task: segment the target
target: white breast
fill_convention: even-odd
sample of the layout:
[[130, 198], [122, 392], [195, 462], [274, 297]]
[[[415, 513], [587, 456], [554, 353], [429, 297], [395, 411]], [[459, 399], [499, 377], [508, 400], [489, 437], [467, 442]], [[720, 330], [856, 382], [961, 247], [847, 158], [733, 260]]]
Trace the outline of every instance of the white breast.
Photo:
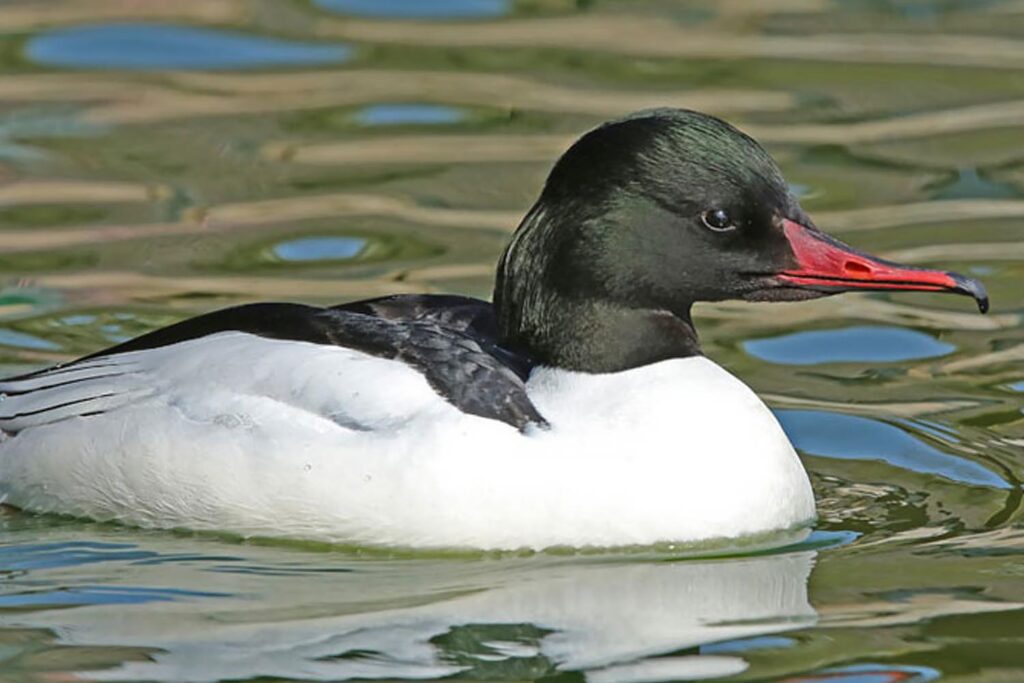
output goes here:
[[538, 368], [528, 382], [528, 394], [552, 425], [549, 429], [531, 428], [524, 434], [501, 422], [463, 414], [438, 396], [419, 373], [406, 365], [341, 348], [226, 333], [168, 347], [114, 356], [126, 374], [102, 381], [131, 397], [99, 415], [36, 425], [0, 442], [0, 492], [15, 506], [155, 527], [180, 527], [350, 543], [415, 547], [540, 548], [555, 546], [613, 546], [695, 541], [768, 532], [806, 524], [814, 515], [813, 498], [805, 472], [773, 415], [747, 387], [706, 358], [671, 360], [620, 373], [597, 375]]

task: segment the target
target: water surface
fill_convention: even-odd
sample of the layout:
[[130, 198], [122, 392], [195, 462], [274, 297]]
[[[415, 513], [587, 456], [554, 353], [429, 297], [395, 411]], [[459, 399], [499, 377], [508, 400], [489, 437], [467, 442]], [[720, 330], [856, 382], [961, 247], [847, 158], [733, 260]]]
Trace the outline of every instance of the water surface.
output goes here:
[[175, 69], [236, 69], [341, 62], [348, 58], [350, 51], [346, 47], [313, 44], [209, 29], [170, 25], [129, 23], [72, 27], [52, 30], [33, 37], [26, 44], [25, 57], [40, 65], [70, 69], [158, 70]]

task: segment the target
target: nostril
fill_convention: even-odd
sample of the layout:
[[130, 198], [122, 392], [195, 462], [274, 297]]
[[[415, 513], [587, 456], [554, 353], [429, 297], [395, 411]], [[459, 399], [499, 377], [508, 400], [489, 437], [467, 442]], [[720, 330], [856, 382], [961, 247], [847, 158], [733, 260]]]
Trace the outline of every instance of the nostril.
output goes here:
[[855, 274], [867, 275], [871, 273], [871, 269], [866, 265], [860, 262], [850, 260], [845, 263], [844, 268], [847, 272]]

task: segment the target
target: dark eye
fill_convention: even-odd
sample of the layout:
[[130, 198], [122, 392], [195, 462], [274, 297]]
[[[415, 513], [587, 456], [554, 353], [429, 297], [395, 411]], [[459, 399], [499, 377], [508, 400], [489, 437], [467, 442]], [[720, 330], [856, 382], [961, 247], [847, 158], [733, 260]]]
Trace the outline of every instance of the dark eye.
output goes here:
[[720, 209], [709, 209], [700, 215], [705, 226], [714, 231], [727, 231], [735, 228], [735, 224], [727, 211], [719, 208]]

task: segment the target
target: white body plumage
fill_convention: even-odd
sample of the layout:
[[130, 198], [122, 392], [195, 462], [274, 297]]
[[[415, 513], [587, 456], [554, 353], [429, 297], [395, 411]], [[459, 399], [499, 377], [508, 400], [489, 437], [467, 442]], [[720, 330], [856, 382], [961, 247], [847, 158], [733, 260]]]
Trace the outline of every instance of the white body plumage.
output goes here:
[[106, 356], [36, 378], [10, 382], [1, 407], [8, 436], [0, 443], [0, 492], [8, 503], [30, 510], [63, 513], [157, 528], [174, 527], [349, 543], [427, 548], [464, 547], [491, 549], [641, 545], [742, 536], [798, 526], [814, 518], [814, 500], [805, 471], [773, 415], [748, 387], [705, 357], [678, 358], [612, 374], [587, 374], [549, 368], [535, 368], [527, 383], [529, 397], [551, 425], [521, 432], [502, 422], [463, 413], [439, 396], [413, 367], [346, 348], [227, 332], [149, 350]]

